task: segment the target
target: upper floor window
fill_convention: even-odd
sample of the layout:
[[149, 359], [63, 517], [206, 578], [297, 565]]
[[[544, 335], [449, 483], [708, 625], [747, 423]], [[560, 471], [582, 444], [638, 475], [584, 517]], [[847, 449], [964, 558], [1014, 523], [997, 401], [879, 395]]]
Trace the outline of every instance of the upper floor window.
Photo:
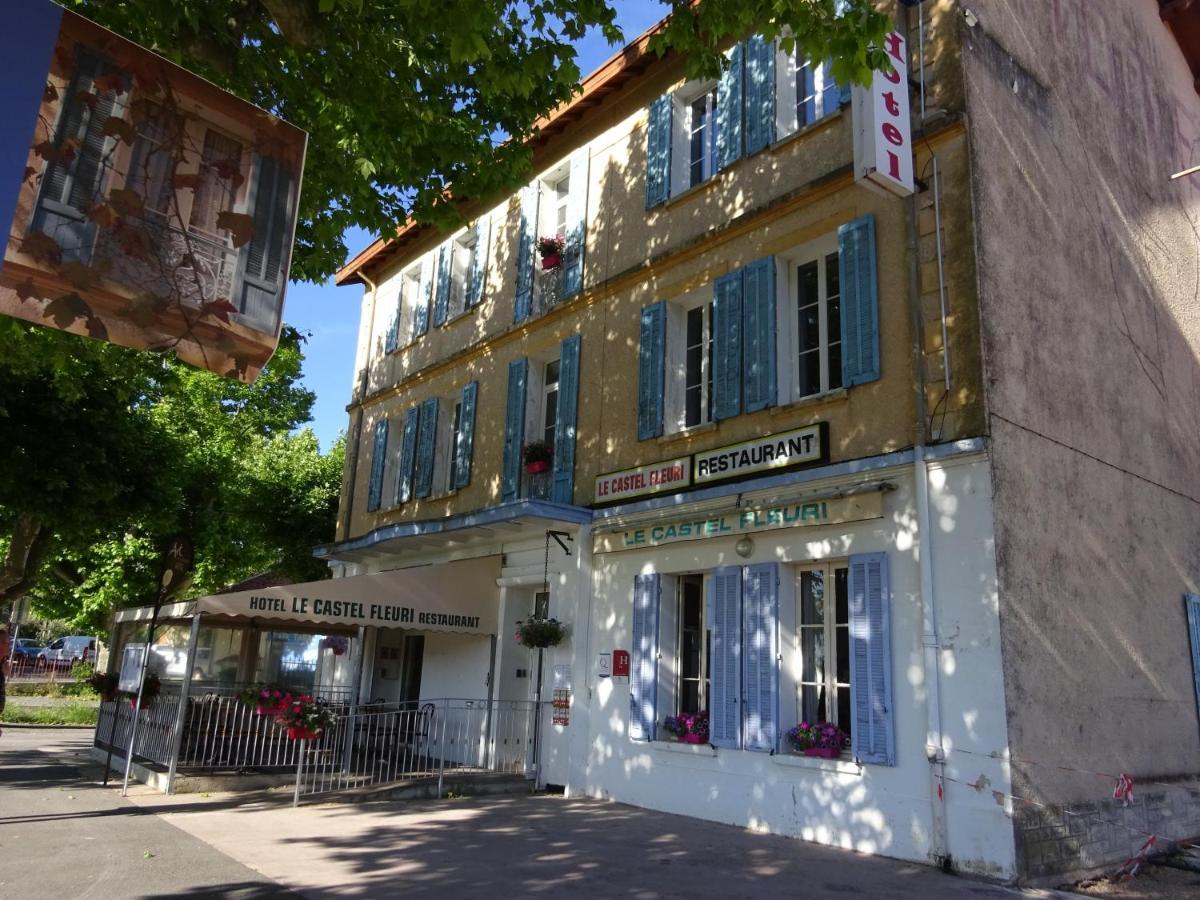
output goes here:
[[554, 224], [554, 235], [565, 238], [569, 220], [570, 180], [570, 174], [568, 172], [562, 176], [548, 182], [548, 193], [552, 207], [552, 220]]
[[708, 303], [689, 309], [686, 316], [684, 427], [691, 427], [711, 421], [712, 406], [712, 304]]
[[[525, 187], [521, 193], [520, 228], [516, 255], [516, 290], [513, 320], [518, 323], [544, 312], [582, 290], [586, 224], [588, 177], [590, 158], [588, 150], [584, 148]], [[558, 239], [558, 248], [553, 247], [554, 239]]]
[[802, 128], [812, 124], [824, 117], [838, 111], [839, 105], [840, 88], [831, 78], [829, 62], [816, 64], [804, 57], [797, 47], [795, 60], [796, 72], [795, 88], [796, 100], [796, 128]]
[[689, 186], [698, 185], [712, 176], [715, 170], [716, 150], [716, 131], [715, 122], [717, 95], [715, 87], [706, 91], [688, 105], [687, 112]]
[[543, 372], [543, 387], [540, 414], [541, 439], [553, 450], [555, 439], [555, 432], [557, 421], [557, 414], [559, 383], [559, 360], [554, 360], [545, 364]]
[[842, 383], [840, 294], [839, 289], [839, 260], [836, 245], [826, 240], [811, 256], [799, 262], [790, 273], [793, 283], [796, 360], [795, 397], [800, 398], [823, 393], [840, 388]]

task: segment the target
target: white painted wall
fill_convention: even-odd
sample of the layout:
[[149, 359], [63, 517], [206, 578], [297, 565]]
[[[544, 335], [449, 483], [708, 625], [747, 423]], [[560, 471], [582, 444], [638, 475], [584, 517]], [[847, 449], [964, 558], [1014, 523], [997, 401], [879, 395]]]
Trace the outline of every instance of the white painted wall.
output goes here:
[[[574, 768], [569, 790], [868, 852], [927, 862], [930, 856], [932, 811], [926, 723], [919, 561], [912, 469], [908, 466], [885, 475], [897, 488], [884, 496], [884, 518], [854, 524], [764, 532], [754, 536], [755, 552], [744, 560], [733, 552], [736, 537], [679, 543], [655, 549], [598, 554], [592, 559], [593, 601], [588, 685], [576, 684], [580, 703], [588, 703], [586, 759]], [[629, 708], [628, 682], [595, 678], [597, 653], [631, 647], [632, 580], [638, 572], [683, 572], [772, 561], [795, 564], [875, 551], [888, 552], [890, 568], [892, 649], [897, 766], [889, 767], [743, 751], [719, 750], [668, 743], [634, 743], [627, 736]], [[1006, 723], [1000, 665], [994, 567], [991, 563], [992, 523], [991, 491], [984, 458], [934, 466], [932, 506], [935, 526], [934, 573], [940, 625], [948, 641], [940, 657], [943, 676], [942, 711], [949, 745], [958, 749], [947, 775], [965, 781], [986, 773], [992, 789], [1008, 792], [1005, 771], [985, 754], [1006, 748]], [[963, 869], [1006, 878], [1014, 873], [1012, 829], [1007, 810], [993, 802], [992, 793], [950, 783], [947, 798], [950, 852]], [[781, 709], [787, 710], [791, 698], [781, 696]]]

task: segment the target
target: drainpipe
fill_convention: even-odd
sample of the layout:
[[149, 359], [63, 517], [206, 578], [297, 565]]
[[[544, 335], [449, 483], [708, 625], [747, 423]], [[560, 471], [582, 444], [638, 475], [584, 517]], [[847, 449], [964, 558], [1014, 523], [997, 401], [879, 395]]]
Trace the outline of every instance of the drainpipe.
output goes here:
[[[930, 855], [933, 863], [948, 870], [953, 866], [949, 852], [945, 794], [945, 758], [941, 716], [939, 655], [940, 643], [937, 626], [936, 601], [932, 563], [934, 534], [930, 521], [928, 472], [926, 457], [926, 409], [919, 262], [919, 189], [910, 196], [907, 216], [910, 308], [913, 337], [913, 357], [916, 416], [914, 459], [914, 481], [917, 509], [920, 589], [922, 604], [923, 679], [926, 690], [927, 733], [926, 752], [930, 767], [931, 841]], [[911, 33], [911, 11], [905, 6], [901, 13], [901, 28], [906, 36]], [[924, 97], [923, 41], [918, 70]]]
[[377, 286], [364, 271], [357, 274], [367, 285], [370, 291], [369, 314], [369, 323], [367, 339], [368, 346], [363, 368], [358, 374], [359, 381], [355, 394], [356, 406], [353, 415], [347, 463], [350, 470], [345, 495], [345, 505], [342, 513], [341, 532], [342, 539], [348, 538], [356, 487], [358, 465], [361, 442], [364, 413], [361, 402], [366, 392], [367, 378], [371, 362], [371, 335], [373, 331]]

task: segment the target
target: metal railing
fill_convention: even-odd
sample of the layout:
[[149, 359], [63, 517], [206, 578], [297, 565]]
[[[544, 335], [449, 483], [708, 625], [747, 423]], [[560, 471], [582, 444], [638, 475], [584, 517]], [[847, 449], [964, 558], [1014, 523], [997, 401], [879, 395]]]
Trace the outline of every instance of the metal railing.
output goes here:
[[419, 777], [437, 777], [439, 797], [446, 772], [497, 772], [526, 775], [532, 768], [533, 701], [495, 701], [448, 698], [414, 703], [358, 706], [337, 717], [334, 726], [312, 741], [297, 742], [303, 749], [297, 764], [295, 802], [306, 796], [385, 785]]
[[[179, 696], [164, 690], [153, 703], [140, 711], [136, 742], [133, 752], [134, 759], [157, 766], [168, 766], [173, 748], [179, 705]], [[123, 757], [129, 746], [130, 731], [133, 721], [133, 709], [127, 697], [100, 703], [94, 743], [97, 747]]]

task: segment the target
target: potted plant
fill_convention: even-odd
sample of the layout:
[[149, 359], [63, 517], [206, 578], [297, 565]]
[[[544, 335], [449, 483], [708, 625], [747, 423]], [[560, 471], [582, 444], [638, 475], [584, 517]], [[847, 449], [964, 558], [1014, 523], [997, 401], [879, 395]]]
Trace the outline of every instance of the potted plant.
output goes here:
[[710, 734], [708, 712], [702, 712], [691, 714], [686, 713], [673, 717], [668, 717], [664, 722], [664, 730], [675, 736], [679, 742], [694, 744], [705, 744], [709, 742]]
[[[161, 681], [155, 673], [149, 671], [145, 673], [142, 689], [141, 707], [146, 708], [150, 707], [159, 694], [161, 689]], [[128, 693], [130, 707], [137, 708], [137, 691]]]
[[275, 685], [259, 685], [247, 688], [240, 692], [239, 698], [244, 705], [253, 706], [257, 715], [272, 716], [277, 714], [291, 699], [290, 693]]
[[115, 673], [95, 672], [86, 680], [93, 691], [100, 695], [102, 702], [110, 702], [115, 699], [118, 692], [118, 678]]
[[526, 472], [530, 474], [538, 474], [547, 471], [550, 467], [553, 457], [553, 450], [547, 442], [540, 440], [535, 440], [524, 445], [522, 454]]
[[320, 642], [321, 649], [330, 649], [335, 656], [341, 656], [346, 653], [349, 645], [349, 639], [343, 636], [327, 636]]
[[827, 722], [809, 723], [805, 721], [787, 731], [786, 739], [791, 747], [807, 756], [834, 759], [840, 757], [847, 743], [848, 735], [834, 724]]
[[537, 248], [542, 260], [542, 266], [545, 271], [557, 268], [561, 263], [566, 241], [562, 236], [557, 235], [548, 237], [540, 237], [537, 242]]
[[535, 617], [527, 620], [516, 622], [517, 630], [515, 636], [517, 642], [530, 648], [543, 648], [556, 646], [566, 637], [566, 628], [560, 621], [554, 618], [541, 618]]
[[333, 713], [325, 703], [307, 694], [290, 698], [289, 702], [279, 708], [275, 718], [287, 731], [287, 737], [292, 740], [310, 740], [318, 737], [328, 728], [332, 726], [334, 719]]

